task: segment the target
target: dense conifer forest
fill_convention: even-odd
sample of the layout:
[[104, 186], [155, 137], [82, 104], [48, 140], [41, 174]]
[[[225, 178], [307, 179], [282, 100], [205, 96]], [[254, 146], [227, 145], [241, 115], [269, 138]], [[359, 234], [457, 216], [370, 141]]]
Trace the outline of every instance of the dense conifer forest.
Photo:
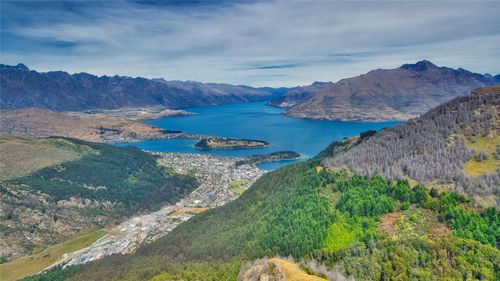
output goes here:
[[107, 201], [114, 204], [113, 208], [116, 215], [127, 215], [137, 211], [158, 208], [160, 203], [174, 202], [195, 188], [197, 184], [194, 178], [176, 174], [157, 164], [155, 156], [133, 147], [117, 147], [105, 144], [93, 143], [73, 139], [69, 140], [77, 145], [89, 147], [93, 152], [87, 154], [80, 159], [59, 164], [55, 166], [47, 167], [27, 176], [8, 181], [3, 184], [12, 184], [32, 192], [40, 191], [51, 196], [55, 201], [62, 200], [67, 200], [73, 197], [92, 200]]

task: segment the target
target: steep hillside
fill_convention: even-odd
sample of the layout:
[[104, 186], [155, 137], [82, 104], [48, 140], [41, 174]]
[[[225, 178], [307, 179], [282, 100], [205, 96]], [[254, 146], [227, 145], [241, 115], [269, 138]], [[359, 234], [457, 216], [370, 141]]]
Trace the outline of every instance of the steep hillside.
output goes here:
[[135, 148], [120, 148], [109, 145], [91, 143], [70, 139], [55, 138], [43, 139], [30, 139], [8, 136], [3, 136], [0, 140], [0, 147], [2, 151], [2, 165], [8, 167], [2, 174], [3, 179], [0, 183], [0, 203], [2, 207], [0, 213], [0, 259], [12, 259], [42, 249], [73, 236], [81, 231], [104, 226], [117, 220], [124, 216], [133, 214], [139, 211], [154, 209], [163, 203], [176, 201], [196, 187], [196, 182], [192, 177], [182, 176], [157, 165], [156, 157]]
[[86, 73], [71, 74], [61, 71], [42, 73], [29, 69], [24, 65], [11, 66], [1, 64], [0, 69], [0, 87], [2, 91], [0, 98], [0, 109], [35, 107], [55, 110], [76, 111], [91, 109], [112, 109], [124, 107], [163, 106], [171, 108], [267, 100], [279, 93], [283, 89], [261, 88], [254, 88], [246, 86], [239, 86], [224, 84], [206, 84], [195, 82], [167, 81], [163, 79], [147, 79], [139, 77], [135, 78], [119, 76], [96, 76]]
[[[500, 259], [500, 252], [496, 247], [499, 240], [500, 213], [493, 208], [478, 213], [472, 210], [466, 198], [448, 193], [439, 193], [420, 186], [412, 188], [407, 181], [387, 181], [380, 177], [368, 178], [330, 171], [320, 166], [318, 162], [311, 161], [288, 166], [263, 176], [238, 199], [222, 207], [206, 211], [176, 228], [172, 233], [149, 245], [144, 246], [132, 255], [109, 257], [87, 265], [71, 274], [71, 280], [162, 280], [162, 276], [167, 280], [205, 280], [209, 276], [218, 280], [236, 280], [237, 273], [234, 267], [247, 261], [266, 256], [291, 256], [303, 258], [309, 273], [323, 274], [315, 267], [323, 267], [360, 280], [443, 280], [472, 279], [495, 280]], [[50, 274], [64, 275], [69, 269]], [[200, 269], [200, 263], [206, 266]]]
[[80, 146], [73, 144], [70, 140], [40, 139], [37, 140], [33, 139], [7, 135], [0, 135], [0, 180], [5, 180], [28, 175], [37, 170], [64, 162], [79, 159], [84, 155], [88, 153], [96, 152], [87, 146]]
[[[406, 64], [396, 69], [378, 69], [363, 75], [338, 81], [330, 87], [305, 95], [305, 98], [290, 107], [285, 113], [293, 117], [336, 120], [372, 121], [393, 120], [406, 120], [419, 115], [438, 105], [455, 97], [465, 95], [475, 88], [500, 84], [500, 76], [482, 75], [462, 69], [453, 69], [445, 67], [439, 67], [428, 61], [421, 61], [414, 64]], [[287, 94], [278, 100], [288, 100]], [[297, 95], [290, 93], [292, 99]]]
[[356, 173], [367, 175], [379, 174], [390, 179], [406, 178], [447, 190], [454, 191], [474, 197], [481, 206], [498, 205], [500, 181], [500, 87], [489, 87], [473, 91], [471, 95], [457, 98], [433, 109], [419, 118], [413, 119], [402, 125], [385, 129], [367, 139], [360, 144], [346, 151], [336, 151], [323, 162], [329, 167], [345, 167]]

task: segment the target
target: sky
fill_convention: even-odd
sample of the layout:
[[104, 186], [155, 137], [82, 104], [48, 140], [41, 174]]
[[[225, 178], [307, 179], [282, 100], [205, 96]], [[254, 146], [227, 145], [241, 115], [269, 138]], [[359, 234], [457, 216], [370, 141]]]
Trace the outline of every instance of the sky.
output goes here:
[[6, 64], [24, 63], [32, 69], [40, 71], [64, 70], [71, 73], [86, 72], [97, 75], [117, 75], [238, 84], [257, 86], [287, 86], [306, 85], [316, 81], [333, 81], [362, 74], [377, 68], [392, 68], [426, 59], [440, 66], [461, 67], [474, 72], [500, 74], [500, 1], [234, 1], [82, 1], [50, 1], [0, 0], [1, 21], [0, 62]]

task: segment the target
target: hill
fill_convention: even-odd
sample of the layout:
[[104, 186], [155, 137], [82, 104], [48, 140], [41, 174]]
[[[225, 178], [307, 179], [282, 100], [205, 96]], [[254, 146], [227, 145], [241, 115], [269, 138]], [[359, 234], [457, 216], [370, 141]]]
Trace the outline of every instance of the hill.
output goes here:
[[[358, 280], [456, 280], [461, 278], [491, 280], [497, 278], [500, 253], [496, 246], [500, 238], [497, 230], [500, 223], [500, 213], [492, 208], [479, 213], [471, 209], [466, 198], [449, 193], [437, 193], [421, 186], [411, 188], [407, 181], [387, 181], [380, 177], [368, 178], [321, 169], [318, 162], [311, 161], [288, 166], [263, 176], [238, 199], [222, 207], [210, 210], [196, 216], [156, 242], [144, 246], [132, 255], [114, 256], [86, 265], [71, 274], [70, 280], [208, 280], [235, 280], [239, 272], [238, 268], [247, 262], [265, 256], [293, 256], [304, 261], [300, 264], [314, 274], [314, 263], [334, 271], [338, 270], [341, 275], [353, 277]], [[62, 276], [71, 268], [49, 273]]]
[[[413, 64], [407, 64], [395, 69], [378, 69], [356, 77], [343, 79], [329, 86], [325, 84], [318, 84], [322, 87], [309, 86], [310, 91], [303, 95], [297, 95], [295, 88], [291, 90], [283, 96], [278, 98], [270, 103], [289, 107], [285, 114], [295, 117], [306, 118], [336, 120], [363, 121], [406, 120], [420, 115], [440, 104], [455, 97], [466, 95], [475, 88], [500, 84], [500, 76], [483, 75], [462, 69], [453, 69], [445, 67], [439, 67], [428, 61], [423, 60]], [[290, 99], [294, 102], [286, 102]]]
[[267, 100], [280, 94], [284, 89], [262, 88], [256, 88], [224, 84], [204, 83], [189, 81], [167, 81], [163, 79], [149, 79], [138, 77], [134, 78], [121, 76], [97, 76], [86, 73], [71, 74], [61, 71], [55, 71], [43, 73], [31, 70], [22, 64], [11, 66], [1, 64], [0, 69], [0, 85], [2, 92], [0, 99], [0, 109], [6, 109], [35, 107], [63, 111], [79, 111], [93, 109], [113, 109], [125, 107], [137, 107], [160, 106], [172, 108]]
[[96, 144], [73, 139], [58, 138], [32, 139], [9, 136], [1, 136], [0, 143], [2, 166], [7, 167], [2, 173], [0, 202], [2, 207], [0, 215], [1, 259], [7, 260], [33, 253], [90, 229], [100, 228], [116, 221], [125, 216], [134, 214], [140, 211], [156, 209], [160, 204], [175, 202], [196, 187], [197, 183], [192, 177], [179, 175], [157, 164], [157, 157], [131, 147], [116, 147], [105, 144]]
[[456, 98], [433, 109], [419, 118], [413, 119], [401, 125], [385, 129], [370, 137], [346, 151], [331, 151], [331, 155], [324, 160], [326, 167], [343, 167], [361, 175], [371, 176], [378, 174], [390, 179], [400, 179], [405, 178], [444, 190], [452, 191], [468, 195], [475, 199], [476, 203], [482, 206], [498, 205], [498, 197], [500, 178], [500, 87], [479, 88], [468, 96]]

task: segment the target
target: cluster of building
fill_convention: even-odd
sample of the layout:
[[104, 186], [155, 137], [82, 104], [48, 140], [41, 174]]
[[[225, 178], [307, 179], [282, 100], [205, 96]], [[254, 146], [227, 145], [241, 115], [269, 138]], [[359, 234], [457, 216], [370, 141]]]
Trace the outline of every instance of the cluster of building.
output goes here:
[[165, 206], [158, 211], [134, 217], [127, 220], [112, 228], [109, 233], [87, 248], [71, 253], [65, 254], [63, 259], [52, 265], [48, 269], [55, 266], [66, 266], [86, 263], [110, 255], [118, 253], [130, 253], [143, 243], [148, 243], [158, 239], [171, 231], [180, 224], [188, 220], [198, 212], [205, 209], [223, 205], [235, 199], [247, 188], [265, 172], [252, 165], [234, 165], [240, 158], [217, 157], [212, 155], [176, 153], [154, 153], [159, 156], [158, 163], [173, 170], [178, 173], [195, 175], [199, 183], [198, 188], [174, 205]]

